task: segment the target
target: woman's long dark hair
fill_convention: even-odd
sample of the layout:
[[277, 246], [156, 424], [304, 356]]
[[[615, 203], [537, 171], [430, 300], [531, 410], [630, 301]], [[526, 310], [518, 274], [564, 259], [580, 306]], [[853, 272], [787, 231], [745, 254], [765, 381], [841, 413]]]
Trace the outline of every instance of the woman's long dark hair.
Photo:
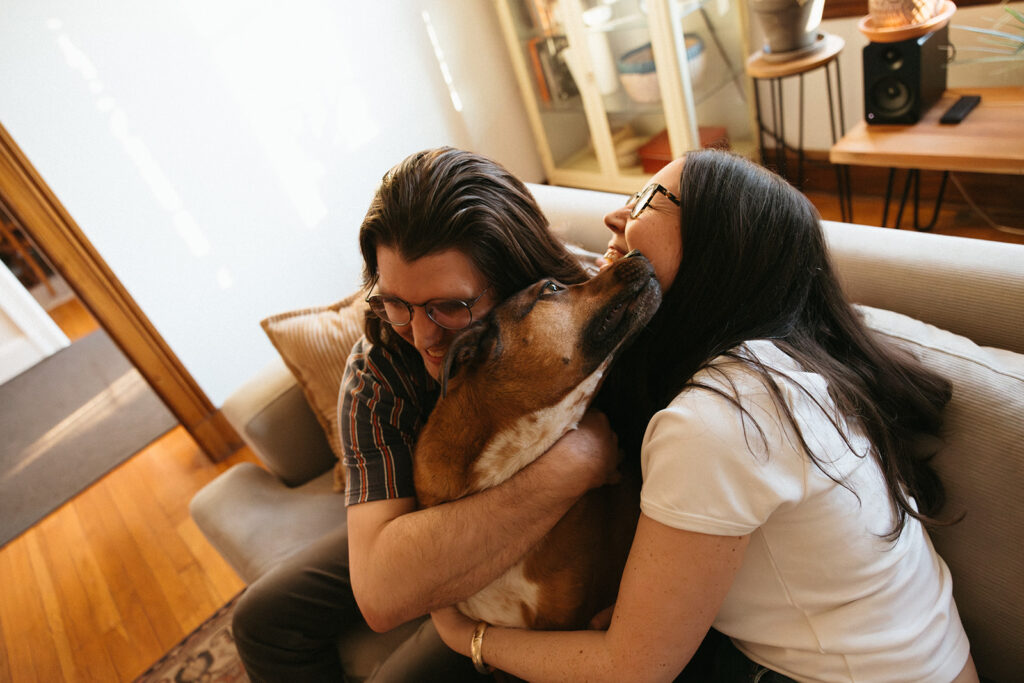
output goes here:
[[[636, 454], [651, 416], [693, 383], [694, 375], [723, 353], [739, 359], [734, 350], [747, 340], [770, 339], [808, 371], [823, 375], [840, 414], [862, 423], [885, 477], [896, 517], [889, 539], [898, 538], [908, 515], [930, 523], [945, 501], [941, 483], [920, 450], [921, 436], [937, 434], [951, 390], [949, 382], [922, 367], [912, 356], [886, 343], [869, 331], [842, 293], [831, 264], [817, 212], [808, 200], [780, 177], [740, 157], [719, 151], [703, 150], [687, 154], [680, 179], [682, 255], [679, 271], [654, 319], [612, 372], [602, 394], [602, 402], [628, 451]], [[743, 360], [756, 367], [802, 440], [800, 431], [781, 399], [771, 370]], [[914, 497], [921, 512], [915, 510], [908, 497]]]
[[[364, 284], [369, 285], [377, 275], [377, 247], [394, 248], [406, 262], [451, 249], [462, 251], [487, 279], [497, 298], [501, 300], [543, 278], [550, 277], [568, 284], [582, 282], [587, 276], [580, 264], [550, 232], [547, 219], [524, 184], [496, 162], [477, 154], [447, 147], [414, 153], [387, 172], [378, 188], [360, 229], [359, 241], [364, 263]], [[397, 335], [387, 335], [387, 327], [372, 315], [367, 320], [367, 336], [375, 343], [387, 342]]]

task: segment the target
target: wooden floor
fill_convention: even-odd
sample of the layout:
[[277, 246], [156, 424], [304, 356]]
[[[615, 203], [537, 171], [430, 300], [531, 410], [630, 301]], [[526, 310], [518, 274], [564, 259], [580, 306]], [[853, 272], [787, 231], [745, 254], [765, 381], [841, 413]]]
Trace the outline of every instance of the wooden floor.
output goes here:
[[72, 299], [46, 311], [58, 326], [73, 343], [99, 328], [99, 324], [95, 319], [78, 299]]
[[230, 465], [252, 457], [244, 450], [225, 463], [213, 466], [180, 425], [0, 550], [0, 681], [131, 681], [239, 591], [244, 584], [208, 544], [187, 514], [187, 504], [193, 493]]
[[[177, 427], [0, 550], [0, 682], [131, 681], [241, 589], [244, 584], [207, 543], [187, 514], [188, 501], [197, 490], [233, 463], [256, 460], [246, 448], [222, 464], [212, 464], [181, 427]], [[938, 233], [1024, 244], [1024, 234], [994, 230], [962, 204], [947, 203], [934, 230]], [[95, 329], [95, 323], [75, 301], [50, 314], [73, 340]], [[880, 221], [882, 202], [878, 197], [857, 197], [854, 206], [855, 222], [877, 225]], [[824, 218], [839, 220], [839, 204], [834, 194], [808, 193]]]
[[[1024, 202], [1019, 211], [1013, 214], [1006, 213], [988, 217], [1003, 229], [993, 228], [975, 211], [965, 203], [947, 200], [943, 204], [937, 221], [931, 233], [1013, 243], [1024, 244]], [[854, 196], [852, 222], [876, 226], [881, 225], [884, 203], [882, 196]], [[840, 204], [836, 194], [823, 192], [808, 192], [807, 195], [815, 205], [822, 217], [829, 220], [841, 220]], [[930, 221], [932, 214], [932, 202], [922, 202], [922, 222]], [[901, 228], [911, 230], [912, 219], [908, 214], [903, 216]], [[895, 221], [895, 208], [891, 208], [888, 218], [888, 224], [893, 225]]]
[[[256, 460], [247, 448], [223, 463], [213, 464], [179, 425], [0, 550], [0, 682], [131, 681], [242, 589], [243, 582], [206, 541], [188, 515], [187, 506], [195, 491], [236, 462]], [[51, 316], [73, 341], [96, 329], [96, 323], [76, 299], [50, 311]]]

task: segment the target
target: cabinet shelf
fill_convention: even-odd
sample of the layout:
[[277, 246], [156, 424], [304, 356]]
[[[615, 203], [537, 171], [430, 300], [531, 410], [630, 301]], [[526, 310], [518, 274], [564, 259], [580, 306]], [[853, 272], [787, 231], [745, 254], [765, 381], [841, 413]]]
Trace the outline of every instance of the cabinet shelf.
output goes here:
[[572, 98], [560, 101], [553, 101], [538, 103], [538, 111], [543, 114], [552, 113], [565, 113], [578, 112], [582, 115], [584, 111], [580, 96], [577, 95]]
[[[548, 182], [615, 191], [634, 191], [639, 179], [647, 175], [635, 150], [654, 136], [667, 130], [672, 156], [700, 145], [699, 129], [726, 129], [728, 139], [745, 148], [745, 141], [753, 139], [753, 114], [746, 96], [748, 88], [745, 72], [734, 67], [746, 63], [745, 4], [739, 0], [623, 0], [590, 8], [605, 20], [590, 26], [584, 19], [586, 0], [559, 0], [557, 13], [536, 22], [543, 0], [494, 0]], [[624, 87], [618, 63], [624, 54], [650, 43], [655, 68], [639, 74], [649, 79], [647, 92]], [[700, 66], [687, 60], [687, 34], [698, 33], [704, 46], [692, 59], [701, 61]], [[654, 102], [641, 102], [646, 94], [660, 99]]]
[[648, 21], [647, 16], [641, 13], [639, 13], [608, 21], [598, 26], [587, 26], [588, 32], [597, 33], [605, 33], [618, 30], [644, 28], [647, 26]]
[[673, 4], [675, 5], [677, 15], [681, 17], [686, 17], [694, 12], [702, 10], [709, 4], [710, 4], [716, 0], [674, 0]]
[[603, 100], [606, 112], [610, 115], [617, 115], [630, 114], [635, 115], [654, 114], [658, 114], [662, 112], [662, 102], [646, 103], [641, 103], [631, 99], [624, 89], [620, 88], [610, 95], [603, 96]]
[[[648, 15], [642, 12], [637, 12], [608, 21], [598, 26], [587, 26], [588, 32], [607, 32], [643, 28], [647, 27], [649, 20]], [[679, 17], [684, 17], [702, 8], [715, 0], [673, 0], [673, 4], [677, 7], [676, 13]]]

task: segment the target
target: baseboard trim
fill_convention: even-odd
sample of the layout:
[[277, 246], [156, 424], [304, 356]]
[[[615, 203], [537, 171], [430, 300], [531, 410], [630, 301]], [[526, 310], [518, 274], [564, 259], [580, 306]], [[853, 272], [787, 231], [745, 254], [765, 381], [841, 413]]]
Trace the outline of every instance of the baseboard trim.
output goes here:
[[[963, 172], [955, 172], [955, 176], [973, 201], [978, 205], [995, 212], [1020, 212], [1019, 198], [1024, 195], [1024, 174], [1011, 175]], [[836, 166], [828, 161], [828, 151], [810, 150], [805, 152], [802, 184], [795, 178], [798, 166], [798, 157], [792, 150], [788, 150], [785, 161], [788, 177], [792, 183], [805, 192], [837, 192]], [[890, 170], [884, 167], [849, 166], [850, 183], [853, 195], [885, 197]], [[942, 173], [935, 171], [923, 171], [921, 175], [920, 197], [933, 200], [937, 195]], [[946, 187], [943, 201], [967, 206], [968, 202], [953, 182], [949, 182]], [[905, 171], [898, 169], [893, 182], [893, 199], [898, 202], [904, 187]], [[775, 149], [766, 148], [766, 165], [776, 171]]]

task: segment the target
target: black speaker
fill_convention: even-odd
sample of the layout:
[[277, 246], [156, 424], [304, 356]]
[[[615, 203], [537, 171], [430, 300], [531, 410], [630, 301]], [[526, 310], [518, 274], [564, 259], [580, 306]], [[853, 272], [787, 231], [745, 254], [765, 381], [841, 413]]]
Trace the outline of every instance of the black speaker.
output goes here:
[[914, 124], [939, 99], [947, 86], [948, 40], [948, 25], [917, 38], [891, 43], [870, 43], [863, 48], [863, 60], [865, 119], [868, 124]]

